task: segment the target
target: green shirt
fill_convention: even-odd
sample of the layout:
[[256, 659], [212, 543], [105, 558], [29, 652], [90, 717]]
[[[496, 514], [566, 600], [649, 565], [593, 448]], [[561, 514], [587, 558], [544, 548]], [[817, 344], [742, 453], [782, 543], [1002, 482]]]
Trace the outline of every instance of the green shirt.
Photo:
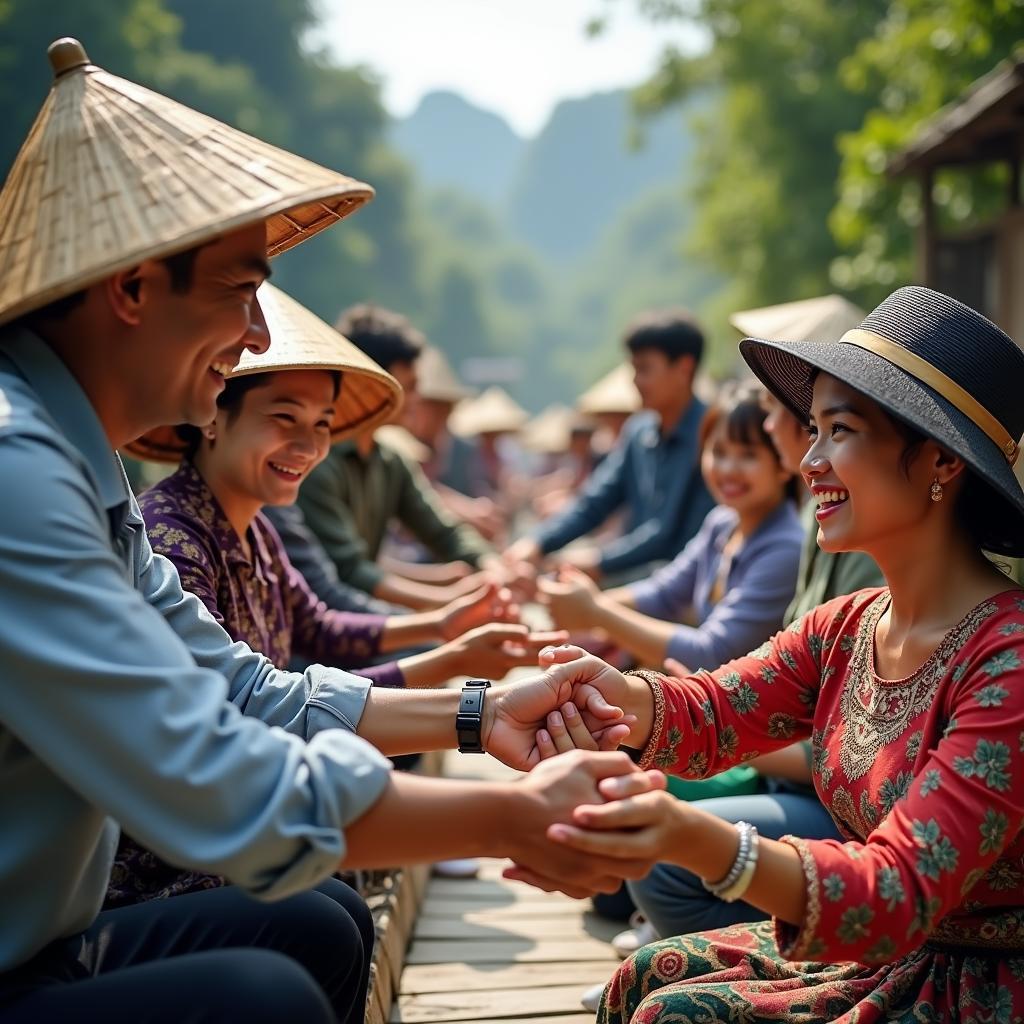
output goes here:
[[817, 544], [817, 522], [815, 518], [815, 504], [812, 500], [807, 502], [801, 513], [805, 529], [805, 540], [799, 568], [795, 595], [786, 612], [785, 622], [793, 622], [815, 607], [836, 597], [852, 593], [865, 588], [886, 585], [882, 573], [873, 559], [861, 552], [830, 553], [822, 551]]
[[390, 521], [397, 520], [440, 561], [465, 561], [474, 566], [490, 550], [478, 533], [467, 525], [456, 523], [442, 507], [433, 489], [420, 468], [391, 449], [376, 443], [368, 456], [362, 456], [352, 440], [335, 445], [326, 458], [302, 485], [298, 500], [308, 527], [313, 531], [336, 566], [340, 579], [372, 594], [385, 574], [376, 561]]

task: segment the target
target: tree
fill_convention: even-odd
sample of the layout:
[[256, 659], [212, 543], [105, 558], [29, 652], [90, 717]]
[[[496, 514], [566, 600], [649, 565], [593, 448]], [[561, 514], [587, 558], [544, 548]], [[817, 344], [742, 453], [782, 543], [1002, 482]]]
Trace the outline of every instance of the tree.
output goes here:
[[[871, 98], [871, 107], [859, 127], [840, 136], [839, 145], [842, 156], [838, 200], [830, 220], [832, 231], [847, 254], [834, 261], [832, 278], [845, 289], [854, 289], [872, 305], [896, 285], [911, 279], [911, 235], [923, 212], [918, 182], [888, 179], [884, 171], [892, 156], [910, 141], [920, 123], [959, 95], [972, 81], [989, 71], [1000, 60], [1011, 55], [1024, 36], [1024, 5], [1012, 0], [893, 0], [870, 37], [839, 67], [842, 84], [853, 94]], [[936, 180], [932, 197], [941, 225], [962, 228], [984, 221], [993, 207], [1005, 194], [1005, 180], [1000, 171], [983, 167], [972, 172], [944, 171]]]

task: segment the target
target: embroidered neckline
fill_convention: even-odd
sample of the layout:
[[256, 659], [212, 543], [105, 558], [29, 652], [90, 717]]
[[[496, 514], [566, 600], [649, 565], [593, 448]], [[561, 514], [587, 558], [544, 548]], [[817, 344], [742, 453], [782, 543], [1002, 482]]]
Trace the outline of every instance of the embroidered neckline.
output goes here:
[[852, 783], [863, 777], [875, 762], [880, 751], [900, 738], [919, 715], [929, 708], [951, 661], [990, 616], [998, 610], [998, 595], [981, 602], [970, 611], [947, 633], [928, 659], [910, 675], [901, 679], [891, 680], [880, 678], [875, 669], [875, 632], [878, 621], [891, 601], [888, 590], [881, 592], [864, 612], [859, 623], [840, 702], [843, 725], [839, 754], [840, 765], [847, 780]]

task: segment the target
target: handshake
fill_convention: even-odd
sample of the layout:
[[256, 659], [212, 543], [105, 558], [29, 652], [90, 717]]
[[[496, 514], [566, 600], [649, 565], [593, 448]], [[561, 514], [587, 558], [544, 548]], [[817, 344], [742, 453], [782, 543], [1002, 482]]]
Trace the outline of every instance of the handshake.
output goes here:
[[514, 768], [530, 772], [521, 782], [507, 788], [505, 822], [487, 845], [487, 853], [513, 859], [504, 875], [549, 891], [557, 889], [575, 897], [616, 890], [624, 878], [642, 878], [658, 860], [665, 859], [681, 838], [681, 822], [675, 802], [665, 791], [665, 776], [659, 771], [641, 771], [626, 753], [615, 750], [621, 743], [642, 749], [648, 742], [652, 726], [654, 700], [645, 680], [625, 675], [580, 648], [566, 645], [541, 651], [542, 676], [493, 689], [485, 705], [482, 739], [485, 750]]

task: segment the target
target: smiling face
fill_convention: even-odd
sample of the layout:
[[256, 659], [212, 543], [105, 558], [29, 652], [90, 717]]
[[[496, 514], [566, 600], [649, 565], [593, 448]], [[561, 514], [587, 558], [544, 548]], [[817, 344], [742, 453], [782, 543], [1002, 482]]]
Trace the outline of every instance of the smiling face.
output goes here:
[[224, 387], [224, 375], [234, 367], [245, 350], [265, 352], [270, 340], [255, 297], [256, 290], [268, 274], [264, 225], [260, 224], [232, 233], [198, 249], [193, 263], [190, 288], [176, 289], [168, 268], [161, 261], [146, 261], [136, 269], [128, 285], [139, 297], [133, 312], [138, 327], [120, 357], [131, 361], [135, 393], [152, 426], [173, 423], [209, 424], [216, 412], [216, 399]]
[[908, 450], [907, 437], [879, 405], [847, 385], [822, 372], [816, 377], [811, 413], [811, 443], [800, 468], [817, 505], [818, 545], [828, 552], [863, 550], [874, 554], [896, 545], [912, 550], [920, 536], [926, 517], [937, 514], [930, 499], [930, 483], [938, 476], [944, 484], [959, 471], [949, 467], [960, 463], [928, 439]]
[[747, 437], [729, 427], [729, 413], [723, 413], [718, 418], [705, 440], [701, 456], [701, 468], [704, 479], [716, 503], [735, 509], [743, 517], [759, 518], [778, 506], [786, 497], [786, 486], [792, 476], [782, 467], [774, 450], [750, 431]]
[[271, 372], [259, 385], [246, 392], [232, 408], [218, 410], [212, 427], [213, 441], [203, 440], [195, 457], [196, 464], [205, 479], [224, 504], [249, 502], [256, 509], [264, 505], [287, 505], [295, 502], [300, 483], [327, 454], [330, 447], [336, 389], [335, 377], [322, 369]]

